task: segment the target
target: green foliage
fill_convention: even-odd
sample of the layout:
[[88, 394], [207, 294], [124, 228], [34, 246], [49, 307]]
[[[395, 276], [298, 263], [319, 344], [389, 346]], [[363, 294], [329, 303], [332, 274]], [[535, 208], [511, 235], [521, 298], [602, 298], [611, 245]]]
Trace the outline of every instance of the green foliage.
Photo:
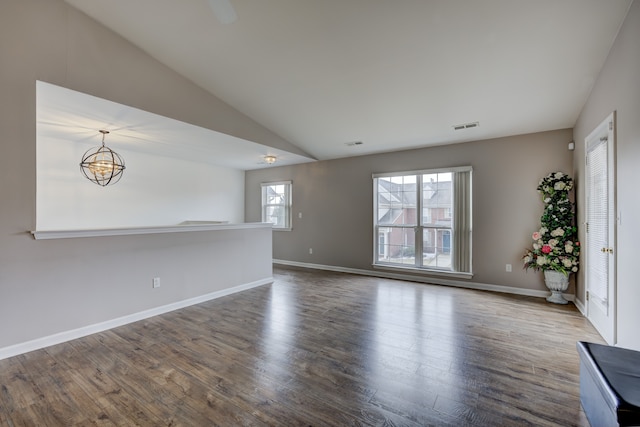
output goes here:
[[575, 219], [574, 206], [570, 201], [568, 195], [573, 186], [573, 179], [561, 172], [554, 172], [542, 179], [537, 188], [542, 195], [545, 207], [540, 221], [541, 225], [540, 229], [532, 234], [533, 247], [525, 252], [523, 259], [525, 269], [544, 270], [553, 270], [561, 272], [567, 275], [578, 271], [579, 263], [580, 244], [577, 240], [577, 229], [574, 224]]

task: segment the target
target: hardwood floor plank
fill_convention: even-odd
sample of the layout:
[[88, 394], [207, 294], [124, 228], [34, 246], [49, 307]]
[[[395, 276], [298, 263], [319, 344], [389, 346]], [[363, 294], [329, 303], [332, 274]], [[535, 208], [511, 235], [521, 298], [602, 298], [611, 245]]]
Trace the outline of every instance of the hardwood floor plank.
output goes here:
[[0, 361], [0, 426], [132, 425], [149, 426], [246, 426], [589, 426], [579, 403], [579, 362], [575, 346], [577, 340], [604, 342], [574, 307], [550, 305], [542, 299], [311, 270], [275, 268], [274, 283], [30, 353]]

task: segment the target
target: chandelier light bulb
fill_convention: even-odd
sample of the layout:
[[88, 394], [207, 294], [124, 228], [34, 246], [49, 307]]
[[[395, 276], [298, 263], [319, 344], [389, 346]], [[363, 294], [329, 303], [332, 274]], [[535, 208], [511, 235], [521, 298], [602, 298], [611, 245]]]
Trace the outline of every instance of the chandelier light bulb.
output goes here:
[[107, 147], [104, 142], [105, 136], [109, 131], [103, 130], [98, 131], [102, 134], [102, 145], [96, 149], [89, 149], [83, 156], [80, 164], [81, 170], [85, 177], [91, 181], [101, 186], [105, 186], [117, 183], [121, 178], [125, 168], [124, 161], [119, 154]]

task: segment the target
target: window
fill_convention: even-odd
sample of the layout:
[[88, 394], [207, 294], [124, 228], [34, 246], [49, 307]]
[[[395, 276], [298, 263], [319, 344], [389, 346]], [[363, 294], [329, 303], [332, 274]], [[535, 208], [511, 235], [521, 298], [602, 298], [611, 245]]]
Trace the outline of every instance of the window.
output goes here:
[[466, 273], [471, 273], [471, 166], [447, 169], [416, 171], [374, 175], [374, 236], [378, 236], [374, 242], [374, 264], [410, 268]]
[[283, 230], [291, 230], [291, 190], [292, 184], [290, 180], [285, 182], [262, 183], [262, 222], [268, 223], [272, 223], [274, 229]]

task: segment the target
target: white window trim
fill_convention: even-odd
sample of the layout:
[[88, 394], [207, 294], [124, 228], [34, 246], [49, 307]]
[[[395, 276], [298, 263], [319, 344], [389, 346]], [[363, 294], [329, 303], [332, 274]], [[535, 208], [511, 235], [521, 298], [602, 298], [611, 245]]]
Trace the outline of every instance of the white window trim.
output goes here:
[[434, 174], [438, 173], [457, 172], [468, 172], [474, 169], [470, 166], [460, 166], [456, 167], [444, 168], [427, 169], [407, 171], [390, 172], [380, 173], [376, 173], [372, 174], [372, 178], [389, 177], [409, 176], [413, 175]]
[[277, 185], [288, 185], [288, 190], [287, 199], [285, 204], [285, 208], [287, 212], [286, 217], [286, 225], [283, 227], [276, 227], [275, 225], [271, 228], [275, 231], [292, 231], [292, 189], [293, 185], [292, 181], [274, 181], [272, 182], [267, 182], [261, 183], [261, 220], [264, 221], [264, 188], [267, 187]]
[[372, 264], [372, 268], [384, 271], [396, 271], [394, 272], [403, 271], [413, 273], [429, 274], [429, 276], [442, 277], [456, 278], [461, 279], [472, 279], [474, 275], [473, 273], [459, 272], [427, 268], [419, 268], [412, 266], [406, 266], [386, 264], [376, 264]]
[[[417, 170], [379, 173], [372, 174], [373, 190], [373, 213], [374, 241], [372, 250], [373, 254], [373, 267], [382, 269], [403, 270], [426, 273], [426, 274], [447, 276], [463, 278], [469, 278], [473, 276], [472, 261], [472, 252], [469, 253], [469, 270], [468, 272], [429, 267], [419, 267], [415, 265], [406, 265], [381, 262], [377, 261], [379, 248], [378, 247], [377, 231], [379, 227], [377, 223], [377, 215], [378, 201], [376, 196], [378, 191], [376, 178], [411, 176], [415, 176], [427, 174], [454, 172], [471, 172], [469, 187], [471, 192], [472, 184], [472, 174], [473, 170], [472, 166], [459, 166], [455, 167]], [[417, 201], [417, 211], [422, 213], [422, 197], [418, 196]], [[425, 229], [430, 227], [425, 227], [420, 224], [421, 220], [419, 215], [416, 227], [406, 226], [408, 228]], [[469, 235], [468, 244], [471, 248], [472, 242], [472, 234]], [[421, 243], [416, 242], [416, 252], [419, 245], [421, 250]], [[468, 219], [471, 221], [472, 214], [470, 209]], [[452, 226], [449, 230], [453, 236], [454, 230]], [[469, 203], [472, 203], [472, 194], [470, 194]]]

